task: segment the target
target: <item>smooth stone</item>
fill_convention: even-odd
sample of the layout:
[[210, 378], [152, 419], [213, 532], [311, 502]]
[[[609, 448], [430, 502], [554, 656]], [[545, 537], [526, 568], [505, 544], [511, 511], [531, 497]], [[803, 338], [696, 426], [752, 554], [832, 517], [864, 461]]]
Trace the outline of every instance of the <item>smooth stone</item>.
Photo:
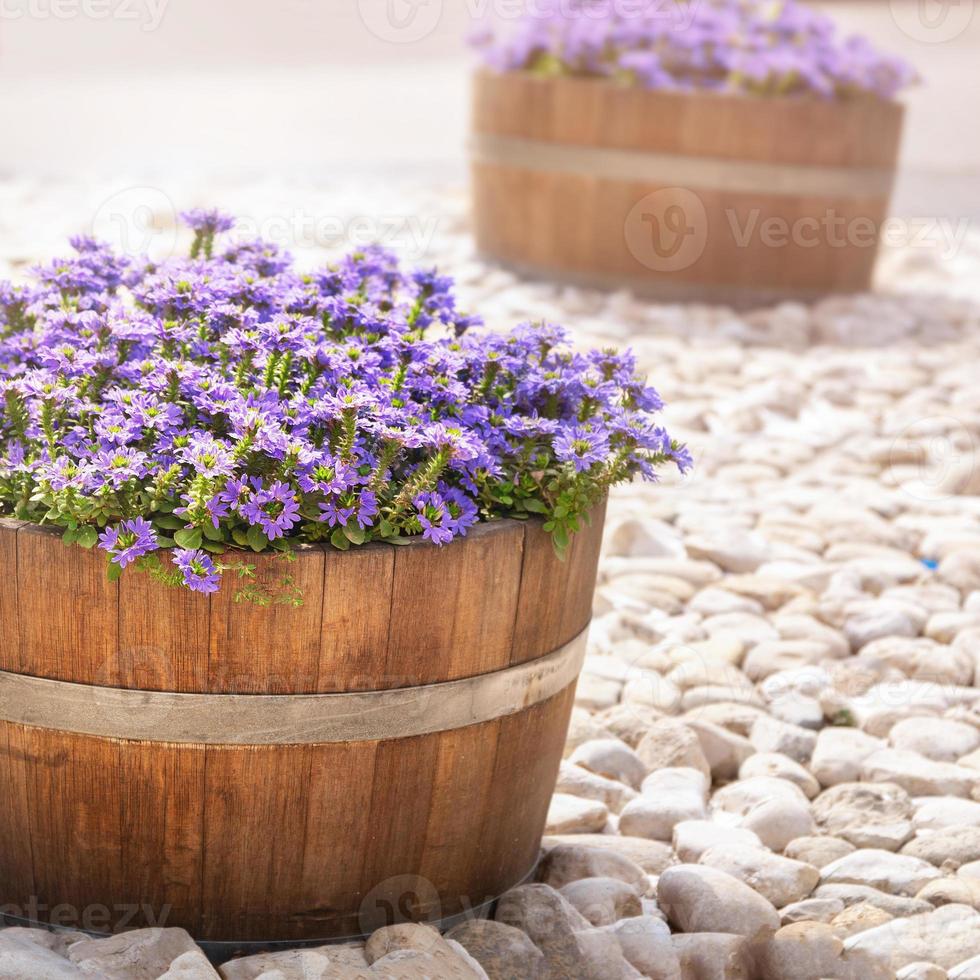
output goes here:
[[[464, 949], [445, 941], [443, 945], [427, 953], [412, 949], [396, 950], [375, 961], [368, 972], [347, 968], [339, 976], [353, 980], [359, 980], [363, 977], [385, 980], [396, 977], [400, 980], [430, 980], [434, 977], [443, 977], [447, 980], [490, 980], [479, 964], [468, 955]], [[267, 980], [263, 977], [258, 980]]]
[[0, 930], [0, 975], [6, 980], [85, 980], [92, 977], [92, 973], [85, 973], [66, 959], [45, 946], [21, 935], [11, 936], [7, 935], [8, 930]]
[[904, 917], [916, 915], [929, 911], [929, 904], [921, 900], [887, 893], [872, 887], [854, 884], [821, 884], [814, 892], [814, 897], [827, 898], [839, 898], [848, 907], [860, 904], [868, 904], [895, 917]]
[[676, 928], [684, 932], [727, 932], [742, 936], [751, 941], [767, 938], [779, 928], [779, 916], [772, 904], [736, 878], [723, 872], [700, 865], [676, 865], [664, 871], [658, 882], [658, 902]]
[[394, 952], [410, 951], [428, 953], [444, 948], [444, 941], [441, 935], [433, 926], [415, 923], [399, 923], [376, 930], [368, 939], [364, 948], [364, 955], [368, 963], [372, 964]]
[[215, 970], [202, 952], [198, 950], [185, 953], [173, 961], [167, 971], [159, 976], [156, 980], [220, 980], [219, 974]]
[[723, 845], [710, 849], [701, 855], [699, 863], [714, 868], [736, 877], [778, 908], [808, 897], [820, 880], [821, 874], [817, 867], [775, 854], [758, 847], [734, 846]]
[[766, 776], [782, 779], [793, 783], [798, 786], [809, 800], [820, 794], [821, 787], [817, 780], [800, 764], [788, 756], [775, 752], [758, 752], [743, 763], [738, 774], [740, 780]]
[[842, 631], [849, 642], [853, 651], [857, 652], [873, 641], [881, 638], [898, 636], [911, 637], [918, 636], [920, 628], [914, 617], [904, 608], [895, 604], [880, 602], [869, 602], [859, 611], [848, 617], [842, 624]]
[[763, 682], [774, 675], [790, 670], [799, 670], [817, 667], [827, 656], [827, 646], [820, 641], [775, 639], [756, 644], [748, 653], [743, 661], [742, 668], [746, 675], [754, 682]]
[[481, 966], [491, 980], [503, 980], [511, 978], [543, 976], [546, 968], [545, 957], [526, 934], [519, 929], [493, 920], [471, 919], [446, 932], [446, 938], [460, 944]]
[[603, 739], [586, 742], [578, 746], [569, 758], [571, 763], [582, 767], [597, 775], [637, 788], [647, 774], [648, 768], [632, 748], [620, 739]]
[[601, 724], [606, 730], [635, 749], [646, 734], [653, 723], [662, 717], [651, 709], [640, 712], [636, 707], [624, 704], [619, 704], [599, 712], [595, 717], [597, 722]]
[[929, 882], [918, 893], [916, 897], [938, 907], [951, 904], [967, 905], [980, 911], [980, 880], [974, 879], [957, 877]]
[[844, 939], [861, 932], [881, 925], [892, 920], [893, 916], [879, 907], [867, 902], [861, 902], [847, 908], [832, 919], [831, 924], [834, 932], [839, 938]]
[[810, 760], [817, 742], [817, 734], [810, 730], [786, 723], [774, 718], [762, 716], [754, 724], [749, 738], [756, 751], [764, 753], [778, 753], [789, 757], [799, 763], [805, 763]]
[[980, 954], [950, 968], [948, 975], [949, 980], [980, 980]]
[[649, 772], [664, 768], [687, 767], [697, 769], [709, 777], [711, 770], [701, 746], [700, 740], [694, 730], [686, 725], [676, 721], [655, 722], [637, 746], [637, 754]]
[[684, 980], [754, 980], [755, 974], [754, 960], [749, 943], [741, 936], [724, 933], [673, 934], [672, 943], [679, 960]]
[[839, 838], [828, 836], [807, 836], [794, 839], [784, 849], [785, 856], [807, 863], [820, 868], [845, 855], [851, 853], [856, 849], [853, 844]]
[[740, 815], [745, 815], [758, 804], [775, 800], [784, 800], [808, 805], [808, 800], [800, 788], [792, 781], [770, 776], [757, 776], [730, 783], [717, 790], [711, 798], [712, 808]]
[[808, 803], [790, 799], [767, 799], [756, 804], [742, 817], [741, 826], [757, 834], [765, 846], [776, 852], [781, 852], [794, 839], [812, 834], [815, 826]]
[[885, 957], [861, 951], [848, 950], [829, 925], [815, 922], [801, 922], [782, 927], [761, 951], [761, 980], [811, 980], [815, 978], [834, 977], [843, 980], [892, 980], [893, 974]]
[[864, 759], [861, 768], [861, 779], [873, 782], [888, 782], [901, 786], [912, 796], [955, 796], [969, 798], [974, 790], [980, 786], [980, 772], [950, 763], [939, 762], [916, 753], [897, 749], [883, 749], [873, 753]]
[[675, 825], [683, 821], [703, 819], [707, 816], [707, 781], [700, 771], [688, 768], [672, 768], [654, 771], [643, 783], [641, 796], [626, 805], [620, 815], [619, 828], [624, 834], [666, 841], [671, 841]]
[[963, 594], [967, 594], [980, 588], [980, 555], [971, 550], [964, 550], [951, 552], [940, 562], [937, 572], [940, 578], [960, 590]]
[[881, 926], [862, 932], [848, 940], [849, 948], [861, 949], [891, 957], [891, 966], [896, 970], [913, 962], [927, 960], [948, 969], [975, 955], [980, 943], [980, 913], [966, 906], [948, 905], [926, 914], [904, 919], [895, 919]]
[[894, 894], [914, 897], [925, 884], [941, 876], [941, 872], [928, 862], [920, 859], [879, 849], [860, 849], [821, 868], [821, 883], [826, 884], [840, 883], [864, 885]]
[[586, 671], [581, 674], [575, 693], [575, 706], [591, 711], [597, 711], [617, 704], [621, 698], [623, 686], [622, 682], [596, 676]]
[[915, 962], [897, 971], [895, 980], [946, 980], [949, 975], [946, 970], [933, 963], [923, 962]]
[[747, 829], [706, 820], [688, 820], [676, 824], [673, 831], [672, 844], [679, 860], [684, 863], [696, 863], [705, 852], [714, 847], [726, 848], [741, 847], [762, 847], [761, 841], [757, 835]]
[[794, 693], [779, 697], [770, 702], [768, 709], [771, 716], [792, 725], [817, 731], [823, 728], [825, 721], [823, 708], [818, 699]]
[[559, 892], [594, 926], [603, 926], [610, 925], [622, 919], [642, 915], [640, 895], [632, 886], [616, 878], [606, 877], [594, 877], [574, 881], [562, 887]]
[[590, 833], [602, 830], [608, 821], [609, 811], [605, 804], [595, 800], [584, 799], [563, 793], [555, 793], [552, 797], [547, 815], [546, 834]]
[[913, 825], [917, 831], [936, 830], [957, 826], [980, 826], [980, 802], [953, 797], [922, 797], [915, 800], [916, 809], [913, 818]]
[[961, 826], [955, 825], [938, 830], [924, 832], [903, 846], [901, 853], [928, 861], [938, 867], [949, 859], [961, 865], [980, 860], [980, 826]]
[[626, 976], [627, 964], [614, 937], [605, 936], [606, 942], [602, 942], [603, 935], [594, 930], [595, 937], [592, 942], [583, 941], [582, 934], [592, 928], [587, 920], [558, 892], [544, 884], [521, 885], [507, 893], [498, 901], [495, 920], [524, 931], [544, 955], [549, 975], [577, 980], [604, 980]]
[[819, 732], [809, 765], [810, 771], [825, 788], [842, 783], [856, 782], [859, 778], [861, 764], [866, 757], [885, 747], [885, 743], [855, 728], [841, 727], [828, 727]]
[[808, 898], [787, 905], [779, 910], [782, 924], [786, 925], [796, 922], [808, 921], [829, 922], [837, 915], [844, 910], [844, 904], [840, 899], [818, 898]]
[[972, 659], [968, 652], [937, 643], [928, 638], [893, 636], [885, 636], [871, 642], [861, 650], [860, 657], [872, 661], [877, 661], [898, 669], [909, 679], [934, 684], [967, 685], [972, 684], [973, 670]]
[[545, 849], [564, 844], [617, 853], [625, 857], [643, 869], [647, 874], [658, 875], [665, 869], [676, 862], [672, 849], [669, 844], [628, 835], [585, 834], [581, 835], [558, 835], [545, 837], [542, 843]]
[[199, 952], [199, 949], [186, 931], [178, 928], [150, 928], [121, 933], [103, 939], [89, 939], [77, 942], [68, 949], [68, 958], [84, 972], [95, 974], [107, 980], [157, 980], [177, 958], [188, 952]]
[[636, 791], [622, 783], [596, 774], [564, 760], [561, 765], [555, 792], [601, 802], [614, 812], [619, 812], [626, 803], [637, 796]]
[[752, 572], [762, 564], [770, 559], [772, 554], [771, 547], [768, 541], [763, 535], [733, 527], [722, 526], [712, 530], [710, 534], [688, 536], [685, 540], [686, 552], [691, 558], [708, 561], [728, 572], [739, 573]]
[[894, 784], [841, 783], [826, 790], [813, 801], [813, 814], [816, 821], [827, 834], [842, 838], [858, 848], [879, 848], [895, 851], [913, 836], [913, 826], [911, 820], [914, 805], [905, 790]]
[[684, 980], [679, 959], [671, 941], [670, 929], [665, 922], [648, 916], [625, 919], [605, 928], [617, 939], [623, 956], [639, 973], [650, 980]]
[[925, 757], [942, 762], [954, 762], [980, 746], [980, 730], [966, 723], [936, 718], [922, 718], [901, 720], [891, 730], [888, 740], [892, 747], [917, 753]]
[[755, 748], [748, 740], [725, 728], [697, 717], [689, 717], [686, 722], [696, 735], [714, 780], [723, 780], [735, 778], [742, 763], [755, 752]]
[[538, 875], [540, 881], [559, 891], [565, 886], [578, 880], [592, 878], [614, 878], [626, 883], [640, 894], [645, 892], [648, 884], [646, 871], [631, 859], [616, 851], [587, 845], [560, 844], [547, 850], [539, 866]]

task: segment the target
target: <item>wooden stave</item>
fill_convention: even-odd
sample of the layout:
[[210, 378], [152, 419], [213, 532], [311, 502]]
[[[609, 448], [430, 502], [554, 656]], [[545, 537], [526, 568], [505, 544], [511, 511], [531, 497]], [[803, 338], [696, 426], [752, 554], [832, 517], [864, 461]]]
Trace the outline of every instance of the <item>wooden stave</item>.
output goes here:
[[[814, 299], [829, 292], [849, 293], [867, 290], [872, 282], [878, 242], [839, 247], [822, 236], [815, 247], [793, 242], [773, 249], [755, 234], [746, 248], [737, 246], [727, 213], [758, 212], [757, 228], [768, 219], [822, 218], [830, 213], [848, 223], [869, 221], [877, 231], [887, 216], [900, 139], [904, 109], [899, 103], [860, 99], [844, 103], [802, 99], [758, 98], [701, 93], [662, 93], [584, 79], [542, 79], [518, 72], [499, 74], [479, 72], [474, 80], [473, 129], [477, 136], [527, 139], [574, 154], [578, 147], [702, 156], [706, 160], [816, 168], [873, 168], [884, 175], [881, 193], [856, 198], [813, 194], [765, 194], [701, 186], [691, 187], [704, 206], [708, 232], [703, 253], [688, 267], [668, 271], [650, 267], [630, 251], [625, 230], [631, 208], [649, 194], [666, 188], [654, 178], [644, 182], [558, 171], [543, 172], [473, 153], [472, 166], [474, 231], [480, 253], [523, 274], [554, 278], [586, 287], [631, 289], [639, 294], [668, 301], [713, 300], [746, 307], [759, 300]], [[647, 120], [665, 118], [666, 125], [648, 125]]]
[[[173, 905], [167, 924], [182, 926], [204, 941], [269, 942], [343, 938], [363, 931], [359, 902], [397, 867], [416, 867], [421, 877], [431, 876], [439, 897], [438, 917], [455, 916], [494, 898], [524, 878], [533, 866], [560, 760], [574, 695], [574, 682], [561, 693], [517, 713], [481, 724], [407, 739], [283, 746], [219, 746], [119, 740], [0, 722], [0, 784], [14, 803], [0, 815], [0, 880], [7, 884], [0, 901], [7, 911], [30, 908], [31, 896], [48, 906], [66, 904], [77, 910], [108, 904], [134, 905], [149, 898], [151, 919], [137, 913], [126, 925], [153, 924], [162, 906]], [[513, 637], [505, 666], [526, 662], [531, 650], [588, 624], [602, 522], [601, 510], [545, 588], [546, 597], [570, 605], [539, 623], [531, 615], [539, 593], [513, 601]], [[506, 522], [488, 531], [521, 546], [520, 575], [548, 561], [537, 551], [550, 542], [536, 523]], [[0, 561], [16, 553], [19, 534], [37, 535], [35, 528], [4, 520], [0, 524]], [[342, 866], [354, 840], [363, 840], [363, 863], [358, 869]], [[331, 806], [345, 811], [343, 829], [320, 815]], [[0, 611], [10, 613], [10, 596], [0, 588]], [[470, 812], [483, 814], [475, 831]], [[449, 664], [450, 672], [466, 671], [459, 662]], [[302, 852], [288, 842], [303, 840]], [[479, 849], [458, 845], [480, 841]]]

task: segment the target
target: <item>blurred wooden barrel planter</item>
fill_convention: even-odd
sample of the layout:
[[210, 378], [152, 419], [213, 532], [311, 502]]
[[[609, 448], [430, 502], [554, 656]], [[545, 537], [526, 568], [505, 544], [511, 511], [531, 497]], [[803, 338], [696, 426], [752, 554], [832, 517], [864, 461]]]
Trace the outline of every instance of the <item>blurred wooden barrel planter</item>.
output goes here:
[[479, 251], [524, 274], [555, 278], [588, 286], [624, 288], [667, 301], [716, 301], [745, 305], [768, 300], [816, 298], [827, 293], [865, 291], [871, 284], [881, 227], [888, 215], [903, 120], [903, 106], [871, 97], [846, 101], [650, 91], [599, 80], [542, 78], [519, 72], [497, 74], [484, 71], [475, 76], [472, 147], [474, 214]]
[[467, 536], [441, 549], [418, 540], [404, 547], [377, 544], [343, 553], [310, 545], [291, 562], [257, 555], [257, 581], [272, 587], [288, 573], [306, 597], [301, 607], [236, 602], [232, 572], [211, 598], [172, 589], [130, 570], [110, 584], [101, 555], [62, 545], [59, 536], [36, 526], [0, 521], [0, 795], [0, 912], [101, 932], [164, 922], [207, 942], [254, 943], [327, 939], [361, 934], [397, 919], [447, 919], [496, 898], [533, 871], [563, 747], [590, 618], [603, 516], [599, 510], [560, 563], [540, 522], [499, 521], [474, 527]]

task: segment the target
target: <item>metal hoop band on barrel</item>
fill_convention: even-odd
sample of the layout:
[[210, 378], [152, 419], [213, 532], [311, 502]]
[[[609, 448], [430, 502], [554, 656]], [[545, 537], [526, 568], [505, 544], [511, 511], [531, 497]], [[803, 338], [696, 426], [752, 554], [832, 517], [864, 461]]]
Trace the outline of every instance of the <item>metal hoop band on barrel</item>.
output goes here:
[[886, 197], [891, 193], [894, 177], [893, 171], [874, 169], [773, 164], [717, 158], [594, 147], [480, 133], [471, 138], [471, 155], [474, 162], [542, 172], [650, 183], [665, 187], [674, 186], [737, 193], [857, 199]]
[[584, 660], [587, 628], [570, 642], [542, 658], [486, 674], [424, 686], [367, 692], [282, 695], [190, 694], [121, 689], [71, 683], [0, 671], [0, 721], [122, 740], [231, 745], [262, 745], [365, 741], [404, 738], [461, 728], [513, 714], [555, 696], [576, 680]]

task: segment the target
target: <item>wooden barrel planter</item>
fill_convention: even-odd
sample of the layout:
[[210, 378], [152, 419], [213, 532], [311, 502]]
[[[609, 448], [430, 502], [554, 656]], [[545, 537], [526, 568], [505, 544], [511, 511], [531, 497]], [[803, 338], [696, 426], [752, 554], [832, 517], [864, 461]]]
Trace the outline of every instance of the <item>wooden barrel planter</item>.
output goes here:
[[815, 298], [826, 293], [864, 291], [871, 283], [882, 224], [888, 216], [903, 119], [902, 105], [869, 97], [845, 101], [650, 91], [599, 80], [537, 77], [524, 72], [483, 73], [475, 75], [472, 147], [472, 179], [476, 238], [481, 253], [522, 273], [597, 287], [624, 288], [667, 301], [719, 301], [742, 306], [770, 300]]
[[0, 527], [0, 889], [0, 913], [103, 933], [164, 922], [209, 943], [293, 943], [358, 935], [397, 919], [444, 920], [485, 904], [525, 878], [534, 867], [565, 738], [590, 615], [603, 519], [600, 509], [560, 563], [540, 522], [502, 521], [476, 526], [467, 536], [441, 549], [419, 540], [403, 547], [375, 544], [344, 553], [310, 545], [292, 561], [256, 555], [256, 581], [273, 588], [288, 574], [305, 597], [302, 606], [237, 602], [232, 572], [210, 598], [170, 588], [132, 570], [108, 583], [102, 555], [63, 545], [56, 533], [7, 520]]

